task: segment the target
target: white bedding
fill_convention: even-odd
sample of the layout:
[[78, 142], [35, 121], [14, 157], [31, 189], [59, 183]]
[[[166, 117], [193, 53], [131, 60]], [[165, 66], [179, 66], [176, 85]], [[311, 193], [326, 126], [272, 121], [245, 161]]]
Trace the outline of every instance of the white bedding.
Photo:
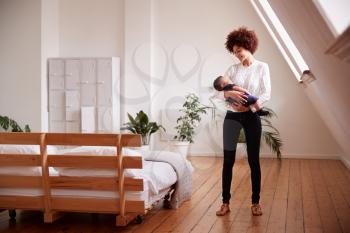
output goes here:
[[[40, 146], [38, 145], [16, 145], [0, 144], [0, 154], [40, 154]], [[0, 175], [21, 175], [36, 176], [40, 176], [42, 171], [41, 167], [35, 166], [27, 167], [29, 166], [13, 166], [11, 167], [0, 167]], [[48, 154], [56, 154], [60, 151], [54, 146], [47, 146], [47, 150]], [[49, 168], [50, 175], [58, 175], [57, 171], [53, 168]]]
[[[12, 175], [31, 176], [41, 176], [42, 171], [41, 167], [18, 167], [12, 166], [14, 167], [0, 167], [0, 175]], [[50, 176], [57, 176], [58, 174], [57, 170], [52, 167], [49, 167], [49, 172]]]
[[143, 154], [145, 160], [155, 162], [164, 162], [170, 164], [174, 169], [177, 175], [177, 180], [176, 184], [174, 188], [174, 192], [171, 196], [170, 203], [171, 208], [179, 208], [183, 202], [191, 199], [192, 193], [192, 176], [193, 168], [190, 162], [187, 160], [180, 154], [168, 151], [144, 151]]
[[[0, 154], [40, 154], [40, 146], [38, 145], [14, 145], [4, 144], [0, 144]], [[50, 154], [55, 154], [59, 151], [58, 150], [56, 146], [49, 146], [51, 145], [47, 146], [47, 153]]]

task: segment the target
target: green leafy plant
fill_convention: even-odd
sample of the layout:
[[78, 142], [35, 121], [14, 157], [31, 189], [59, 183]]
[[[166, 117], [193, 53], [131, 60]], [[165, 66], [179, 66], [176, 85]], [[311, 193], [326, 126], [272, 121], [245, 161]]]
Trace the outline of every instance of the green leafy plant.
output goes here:
[[177, 125], [175, 128], [177, 132], [177, 135], [173, 138], [182, 141], [187, 141], [191, 143], [195, 142], [194, 141], [193, 139], [195, 132], [195, 128], [197, 127], [201, 120], [201, 115], [207, 113], [206, 110], [208, 107], [201, 104], [198, 97], [193, 93], [189, 93], [185, 98], [185, 103], [184, 101], [183, 108], [179, 111], [183, 113], [177, 120]]
[[[269, 120], [273, 117], [277, 117], [276, 113], [271, 109], [269, 108], [264, 107], [264, 110], [268, 112], [268, 115], [264, 116], [261, 116], [262, 130], [262, 136], [261, 140], [265, 142], [274, 153], [276, 153], [278, 159], [281, 159], [281, 149], [283, 145], [282, 138], [281, 140], [280, 134], [277, 128], [273, 126], [271, 120]], [[240, 134], [238, 142], [241, 143], [246, 143], [245, 134], [244, 136], [244, 131], [243, 128], [240, 132]]]
[[12, 119], [7, 116], [1, 116], [0, 114], [0, 127], [4, 129], [5, 131], [16, 132], [29, 132], [31, 131], [29, 125], [27, 124], [25, 125], [24, 130], [20, 127], [16, 121]]
[[166, 131], [164, 127], [161, 125], [159, 125], [155, 122], [150, 122], [148, 117], [146, 113], [145, 114], [142, 110], [137, 113], [135, 118], [133, 117], [128, 113], [129, 122], [125, 123], [126, 127], [121, 128], [126, 129], [136, 134], [140, 134], [142, 139], [142, 144], [145, 145], [149, 145], [150, 135], [156, 132], [161, 129], [165, 130]]

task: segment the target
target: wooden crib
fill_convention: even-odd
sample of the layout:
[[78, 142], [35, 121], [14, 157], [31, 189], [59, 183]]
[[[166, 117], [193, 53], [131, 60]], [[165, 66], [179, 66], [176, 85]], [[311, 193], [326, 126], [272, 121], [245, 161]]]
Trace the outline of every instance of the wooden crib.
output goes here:
[[[133, 201], [125, 199], [125, 191], [143, 191], [143, 180], [124, 176], [124, 169], [130, 168], [137, 169], [142, 169], [142, 156], [125, 156], [121, 153], [123, 147], [137, 147], [141, 146], [141, 140], [140, 135], [130, 134], [90, 134], [68, 133], [0, 133], [0, 144], [31, 145], [40, 145], [40, 154], [0, 154], [0, 166], [4, 167], [13, 166], [27, 167], [34, 166], [39, 166], [42, 172], [40, 176], [6, 175], [0, 175], [0, 187], [11, 188], [37, 188], [42, 190], [42, 195], [36, 196], [6, 196], [0, 195], [0, 209], [6, 209], [11, 210], [15, 209], [34, 210], [39, 210], [44, 212], [44, 222], [52, 222], [61, 216], [63, 212], [113, 213], [117, 214], [116, 221], [116, 226], [125, 226], [138, 215], [146, 214], [145, 203], [141, 200]], [[95, 155], [48, 155], [47, 150], [47, 145], [62, 146], [115, 146], [117, 152], [115, 156]], [[94, 168], [111, 169], [115, 169], [117, 177], [84, 177], [50, 176], [49, 171], [49, 167]], [[117, 192], [119, 198], [99, 198], [77, 197], [67, 197], [53, 196], [51, 192], [51, 188], [68, 189], [77, 189], [101, 191], [111, 190]]]

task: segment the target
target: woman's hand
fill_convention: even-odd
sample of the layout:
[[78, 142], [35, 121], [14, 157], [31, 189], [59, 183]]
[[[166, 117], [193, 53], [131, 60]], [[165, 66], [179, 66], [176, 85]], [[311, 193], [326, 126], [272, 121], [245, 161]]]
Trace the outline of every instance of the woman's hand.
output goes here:
[[224, 96], [226, 100], [229, 96], [230, 97], [243, 104], [246, 103], [247, 96], [243, 92], [237, 91], [231, 90], [233, 91], [224, 91]]

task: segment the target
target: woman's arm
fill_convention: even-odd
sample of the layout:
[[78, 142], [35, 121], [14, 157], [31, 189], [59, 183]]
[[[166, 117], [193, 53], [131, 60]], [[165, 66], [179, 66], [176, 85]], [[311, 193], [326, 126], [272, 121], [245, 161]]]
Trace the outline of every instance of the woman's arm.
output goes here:
[[233, 90], [242, 92], [250, 94], [249, 93], [246, 89], [245, 89], [239, 86], [235, 85], [233, 88]]
[[251, 105], [250, 107], [253, 112], [254, 112], [262, 108], [267, 101], [270, 100], [271, 90], [270, 74], [268, 65], [266, 64], [264, 64], [261, 77], [259, 81], [260, 81], [259, 86], [260, 88], [257, 102], [255, 105]]

